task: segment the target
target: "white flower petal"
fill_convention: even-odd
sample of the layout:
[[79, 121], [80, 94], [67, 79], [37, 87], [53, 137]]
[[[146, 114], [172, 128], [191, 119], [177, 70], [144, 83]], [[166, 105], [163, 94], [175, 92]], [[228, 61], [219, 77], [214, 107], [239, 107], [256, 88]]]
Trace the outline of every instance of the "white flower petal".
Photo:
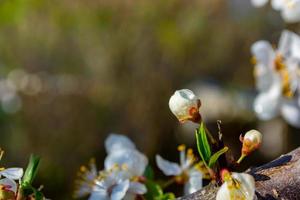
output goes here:
[[283, 117], [289, 124], [298, 128], [300, 128], [300, 106], [298, 104], [296, 98], [295, 100], [289, 101], [285, 101], [282, 105], [281, 109], [281, 113]]
[[279, 10], [283, 9], [284, 5], [286, 2], [286, 0], [272, 0], [271, 2], [271, 6], [272, 6], [274, 10]]
[[260, 93], [256, 98], [254, 101], [254, 110], [259, 118], [263, 120], [268, 120], [278, 115], [281, 102], [281, 82], [279, 77], [278, 77], [273, 85], [269, 91]]
[[147, 165], [148, 165], [148, 161], [147, 157], [143, 154], [136, 150], [128, 149], [124, 149], [126, 150], [120, 150], [113, 152], [106, 157], [105, 162], [105, 167], [106, 169], [110, 169], [117, 164], [120, 166], [126, 165], [126, 167], [133, 177], [134, 176], [139, 176], [143, 175], [144, 172]]
[[108, 154], [115, 151], [122, 149], [134, 149], [136, 148], [134, 143], [127, 137], [123, 135], [115, 134], [110, 134], [108, 138], [105, 141], [105, 145], [106, 151]]
[[129, 187], [129, 180], [124, 180], [126, 181], [121, 182], [114, 187], [113, 187], [111, 196], [111, 200], [122, 200], [126, 194], [127, 191]]
[[130, 186], [129, 187], [128, 192], [133, 194], [137, 194], [141, 195], [146, 193], [147, 191], [147, 189], [144, 184], [137, 182], [130, 182]]
[[106, 191], [101, 189], [100, 190], [96, 190], [92, 192], [89, 198], [89, 200], [110, 200], [110, 199]]
[[252, 5], [256, 7], [261, 7], [265, 5], [268, 1], [269, 0], [251, 0]]
[[245, 195], [246, 193], [247, 195], [247, 196], [246, 200], [253, 200], [255, 193], [255, 182], [254, 178], [250, 175], [246, 173], [237, 173], [233, 172], [232, 175], [233, 178], [237, 180], [241, 183], [241, 189]]
[[256, 80], [256, 86], [259, 91], [264, 91], [268, 90], [271, 86], [273, 77], [273, 64], [275, 56], [275, 53], [270, 43], [266, 41], [259, 41], [254, 43], [251, 47], [251, 51], [257, 62], [254, 69], [254, 73]]
[[252, 54], [255, 58], [258, 63], [261, 63], [266, 67], [270, 69], [272, 68], [273, 58], [274, 60], [275, 54], [275, 53], [273, 49], [271, 44], [267, 41], [262, 40], [255, 42], [251, 47], [251, 52]]
[[296, 34], [290, 31], [286, 30], [284, 30], [281, 35], [280, 40], [279, 38], [278, 53], [279, 53], [285, 57], [288, 58], [297, 59], [299, 62], [300, 58], [300, 37]]
[[230, 192], [228, 188], [228, 183], [226, 182], [222, 184], [217, 193], [216, 200], [231, 200]]
[[17, 191], [17, 183], [15, 181], [8, 178], [5, 178], [0, 180], [0, 185], [9, 186], [9, 190], [13, 191], [15, 194]]
[[185, 195], [193, 193], [201, 189], [203, 184], [202, 176], [203, 178], [203, 176], [201, 172], [197, 170], [191, 170], [189, 173], [189, 179], [187, 183], [185, 185], [184, 191]]
[[168, 176], [174, 176], [178, 175], [182, 173], [182, 170], [178, 164], [173, 162], [168, 161], [164, 159], [159, 155], [156, 155], [156, 162], [159, 169], [162, 170], [163, 173]]
[[7, 178], [15, 180], [21, 179], [23, 175], [23, 169], [21, 168], [8, 168], [0, 172], [0, 176], [1, 175]]
[[283, 18], [286, 22], [291, 23], [299, 22], [300, 20], [300, 1], [296, 0], [291, 0], [288, 4], [287, 2], [281, 13]]

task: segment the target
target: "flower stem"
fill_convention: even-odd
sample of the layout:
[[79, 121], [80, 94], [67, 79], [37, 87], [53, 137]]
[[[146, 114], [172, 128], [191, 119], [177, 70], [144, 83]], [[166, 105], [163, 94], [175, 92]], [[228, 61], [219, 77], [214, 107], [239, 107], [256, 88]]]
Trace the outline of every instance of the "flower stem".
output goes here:
[[168, 187], [174, 183], [175, 183], [176, 179], [174, 176], [172, 179], [170, 179], [163, 184], [162, 187], [164, 189]]
[[242, 154], [238, 160], [237, 162], [239, 165], [246, 156], [246, 154]]

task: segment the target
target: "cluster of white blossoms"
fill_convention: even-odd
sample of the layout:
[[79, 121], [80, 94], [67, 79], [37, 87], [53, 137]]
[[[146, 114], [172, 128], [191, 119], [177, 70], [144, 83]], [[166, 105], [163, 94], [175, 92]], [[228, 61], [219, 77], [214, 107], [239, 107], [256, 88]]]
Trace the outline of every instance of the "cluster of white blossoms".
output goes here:
[[105, 140], [105, 146], [107, 154], [104, 164], [106, 169], [99, 171], [97, 169], [94, 160], [90, 160], [89, 167], [82, 166], [79, 173], [79, 179], [77, 183], [77, 188], [73, 197], [79, 198], [90, 194], [89, 200], [116, 200], [127, 199], [125, 200], [135, 199], [137, 195], [143, 195], [148, 191], [143, 183], [143, 174], [148, 164], [148, 160], [146, 156], [137, 150], [133, 142], [123, 135], [112, 134]]
[[[274, 10], [276, 10], [280, 12], [282, 16], [282, 17], [286, 22], [291, 23], [299, 22], [300, 20], [300, 0], [271, 0], [271, 4]], [[261, 7], [268, 3], [268, 0], [251, 0], [252, 4], [256, 7]]]
[[[198, 164], [194, 164], [195, 162], [193, 154], [189, 149], [186, 155], [185, 146], [179, 146], [180, 156], [180, 164], [175, 163], [165, 160], [158, 155], [156, 157], [156, 161], [159, 168], [163, 171], [165, 175], [179, 177], [179, 178], [186, 177], [185, 193], [188, 194], [194, 192], [202, 188], [203, 169], [199, 168]], [[255, 195], [255, 183], [254, 179], [251, 175], [244, 173], [229, 172], [227, 169], [223, 169], [220, 174], [223, 183], [217, 193], [216, 200], [253, 200]], [[169, 106], [172, 112], [181, 122], [188, 120], [199, 123], [201, 120], [201, 116], [199, 112], [200, 105], [200, 101], [193, 92], [187, 89], [183, 89], [175, 92], [169, 102]], [[249, 130], [244, 136], [240, 136], [240, 139], [243, 144], [241, 152], [241, 156], [237, 163], [239, 163], [248, 155], [259, 147], [262, 141], [262, 134], [256, 130]]]
[[280, 37], [278, 48], [274, 50], [270, 43], [266, 41], [258, 41], [252, 45], [251, 50], [255, 63], [254, 74], [256, 81], [256, 86], [259, 92], [259, 93], [254, 102], [254, 109], [258, 117], [262, 120], [269, 120], [281, 114], [288, 123], [296, 127], [300, 127], [300, 65], [299, 67], [300, 59], [300, 37], [295, 33], [285, 30]]

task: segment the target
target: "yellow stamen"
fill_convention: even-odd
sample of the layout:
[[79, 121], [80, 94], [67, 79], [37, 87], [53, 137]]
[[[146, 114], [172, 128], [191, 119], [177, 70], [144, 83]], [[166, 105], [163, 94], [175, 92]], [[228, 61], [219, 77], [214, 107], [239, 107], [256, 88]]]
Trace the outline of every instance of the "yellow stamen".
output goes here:
[[187, 155], [190, 156], [194, 156], [193, 151], [193, 149], [189, 148], [187, 151]]
[[285, 97], [290, 98], [294, 96], [294, 94], [291, 88], [290, 77], [289, 71], [287, 69], [286, 65], [284, 64], [282, 55], [277, 55], [274, 61], [275, 69], [280, 75], [282, 79], [282, 93]]
[[252, 58], [251, 56], [250, 62], [252, 65], [256, 65], [257, 64], [257, 60], [255, 56], [253, 56]]
[[183, 144], [178, 146], [178, 151], [184, 151], [186, 148], [187, 147]]
[[131, 178], [131, 181], [134, 182], [138, 182], [139, 181], [139, 177], [137, 176], [135, 176]]
[[80, 167], [80, 171], [82, 172], [86, 172], [87, 170], [86, 166], [81, 165], [83, 166]]

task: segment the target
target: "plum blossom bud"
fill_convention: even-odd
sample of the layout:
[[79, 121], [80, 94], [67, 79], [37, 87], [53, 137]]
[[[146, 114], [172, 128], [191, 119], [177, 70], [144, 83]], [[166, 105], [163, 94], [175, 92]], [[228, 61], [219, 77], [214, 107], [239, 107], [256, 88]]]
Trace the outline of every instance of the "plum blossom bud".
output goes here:
[[236, 172], [231, 173], [227, 170], [226, 169], [221, 171], [221, 175], [223, 183], [219, 189], [217, 193], [216, 200], [238, 200], [236, 199], [245, 200], [252, 200], [254, 199], [255, 191], [255, 183], [254, 178], [250, 175], [246, 173], [234, 173]]
[[242, 150], [242, 154], [248, 155], [249, 154], [255, 150], [259, 148], [259, 147], [262, 142], [262, 135], [259, 131], [255, 130], [251, 130], [247, 132], [244, 137], [241, 137], [241, 140], [243, 144]]
[[169, 101], [169, 107], [173, 114], [177, 117], [180, 122], [184, 122], [188, 120], [192, 121], [196, 123], [200, 122], [201, 120], [201, 116], [199, 112], [199, 109], [201, 105], [200, 101], [191, 90], [186, 89], [176, 90], [175, 92], [171, 97]]

